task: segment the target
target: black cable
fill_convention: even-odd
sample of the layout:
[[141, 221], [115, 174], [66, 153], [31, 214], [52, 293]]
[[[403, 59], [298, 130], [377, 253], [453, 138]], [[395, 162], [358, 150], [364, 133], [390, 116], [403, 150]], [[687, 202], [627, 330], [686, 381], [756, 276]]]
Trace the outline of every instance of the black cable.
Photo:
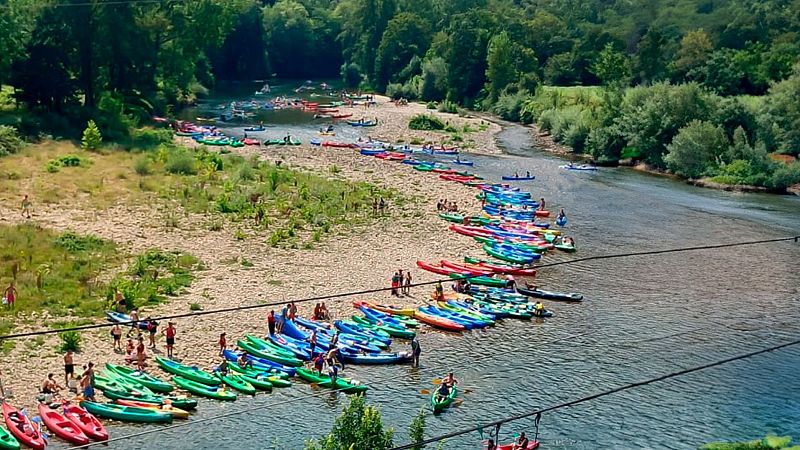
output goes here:
[[472, 428], [464, 429], [426, 439], [422, 441], [392, 448], [391, 450], [405, 450], [474, 432], [487, 428], [492, 427], [538, 415], [547, 412], [573, 406], [596, 399], [634, 388], [643, 386], [729, 363], [745, 359], [791, 346], [800, 344], [800, 340], [793, 341], [721, 360], [671, 373], [646, 380], [630, 383], [610, 390], [562, 403], [484, 424]]
[[[800, 239], [800, 235], [789, 237], [704, 246], [667, 249], [594, 256], [540, 265], [534, 268], [545, 268], [559, 265], [579, 263], [596, 260], [680, 252], [713, 249], [788, 241]], [[378, 293], [392, 290], [391, 287], [347, 292], [303, 299], [234, 307], [172, 315], [153, 318], [152, 320], [158, 321], [223, 313], [278, 306], [291, 302], [296, 303], [302, 303], [338, 299], [346, 297]], [[68, 331], [83, 331], [114, 326], [116, 323], [101, 323], [54, 330], [44, 330], [12, 334], [0, 336], [0, 341], [10, 339], [60, 333]], [[412, 284], [411, 287], [417, 287], [453, 281], [452, 277], [434, 281]], [[133, 322], [115, 322], [121, 325], [128, 325]], [[465, 278], [478, 277], [482, 275], [465, 275]]]

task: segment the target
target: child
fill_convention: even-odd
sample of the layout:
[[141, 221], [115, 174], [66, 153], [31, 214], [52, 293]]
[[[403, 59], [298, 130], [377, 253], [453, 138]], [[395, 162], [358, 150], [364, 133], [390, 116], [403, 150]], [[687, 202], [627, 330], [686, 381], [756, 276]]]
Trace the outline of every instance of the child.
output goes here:
[[220, 334], [220, 335], [218, 343], [219, 347], [219, 355], [222, 356], [224, 355], [224, 351], [227, 349], [226, 333], [224, 332]]

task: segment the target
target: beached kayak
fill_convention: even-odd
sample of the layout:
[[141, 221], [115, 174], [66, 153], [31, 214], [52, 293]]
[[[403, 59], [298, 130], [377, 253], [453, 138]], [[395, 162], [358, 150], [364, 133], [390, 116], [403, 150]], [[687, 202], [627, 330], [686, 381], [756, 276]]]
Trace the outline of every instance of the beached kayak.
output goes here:
[[433, 409], [434, 413], [439, 413], [451, 405], [454, 401], [457, 395], [457, 386], [452, 386], [448, 396], [444, 398], [440, 398], [438, 395], [438, 389], [433, 392], [431, 396], [431, 405]]
[[347, 121], [348, 125], [355, 127], [373, 127], [377, 125], [377, 122], [373, 121], [368, 122], [366, 121]]
[[3, 402], [2, 409], [4, 420], [9, 432], [22, 444], [35, 450], [45, 450], [46, 442], [39, 431], [38, 426], [34, 425], [28, 417], [22, 414], [15, 408], [6, 402]]
[[464, 325], [442, 317], [420, 310], [415, 313], [415, 318], [433, 327], [449, 331], [460, 332], [466, 329]]
[[410, 317], [414, 316], [415, 310], [412, 308], [402, 308], [391, 305], [374, 304], [372, 303], [360, 301], [357, 301], [352, 304], [357, 307], [363, 310], [366, 308], [394, 316]]
[[247, 395], [255, 395], [256, 391], [255, 387], [251, 384], [245, 380], [239, 375], [229, 373], [227, 376], [215, 371], [215, 375], [226, 385], [230, 387], [235, 390]]
[[[117, 323], [121, 323], [127, 325], [128, 325], [131, 320], [130, 316], [125, 314], [120, 313], [111, 311], [108, 311], [105, 313], [109, 321]], [[139, 329], [147, 329], [149, 323], [145, 321], [139, 321], [137, 325]]]
[[[271, 391], [274, 385], [270, 380], [268, 374], [244, 367], [240, 367], [237, 363], [228, 361], [228, 369], [238, 374], [241, 379], [251, 384], [256, 389], [260, 390]], [[274, 377], [279, 380], [284, 381], [277, 377]], [[290, 385], [290, 382], [286, 382]]]
[[341, 355], [345, 362], [352, 364], [367, 365], [392, 364], [406, 363], [411, 362], [412, 356], [410, 352], [399, 352], [370, 354], [364, 354], [345, 352], [341, 352]]
[[382, 331], [392, 336], [407, 339], [413, 338], [416, 334], [416, 332], [405, 327], [382, 322], [374, 323], [367, 318], [353, 315], [352, 318], [353, 322], [357, 323], [369, 329]]
[[106, 367], [109, 371], [136, 382], [150, 389], [155, 392], [161, 392], [166, 393], [171, 392], [174, 388], [172, 385], [156, 377], [129, 367], [107, 363]]
[[43, 422], [52, 433], [64, 440], [77, 445], [84, 445], [89, 443], [89, 438], [85, 435], [81, 429], [59, 412], [52, 409], [41, 402], [38, 406], [39, 414]]
[[16, 438], [4, 428], [0, 425], [0, 450], [20, 450], [20, 445]]
[[160, 405], [144, 402], [129, 400], [115, 400], [115, 403], [123, 406], [127, 406], [151, 409], [158, 411], [172, 414], [173, 418], [182, 419], [188, 419], [190, 415], [188, 411], [169, 405]]
[[493, 278], [485, 276], [475, 276], [465, 275], [458, 273], [452, 273], [448, 276], [453, 279], [468, 279], [470, 283], [476, 285], [480, 285], [492, 287], [505, 287], [507, 284], [507, 280]]
[[[285, 379], [295, 375], [295, 369], [292, 367], [286, 366], [264, 358], [261, 358], [242, 352], [245, 356], [246, 360], [251, 362], [255, 370], [261, 373], [269, 373], [270, 375]], [[239, 358], [240, 354], [227, 349], [222, 353], [226, 359], [231, 362], [237, 362]]]
[[155, 359], [158, 365], [165, 371], [184, 378], [208, 385], [215, 386], [221, 384], [220, 380], [212, 374], [204, 371], [194, 366], [187, 366], [156, 355]]
[[523, 276], [535, 276], [538, 270], [534, 268], [523, 268], [477, 258], [465, 257], [464, 262], [471, 264], [476, 264], [489, 270], [495, 273], [516, 275]]
[[82, 430], [85, 435], [95, 441], [103, 441], [108, 440], [109, 436], [108, 432], [99, 420], [93, 415], [80, 406], [66, 403], [63, 407], [65, 417]]
[[303, 365], [303, 361], [295, 357], [294, 355], [288, 356], [268, 346], [257, 343], [252, 340], [248, 335], [248, 339], [238, 340], [237, 344], [239, 348], [252, 355], [272, 361], [287, 366], [298, 367]]
[[519, 287], [517, 287], [517, 291], [521, 294], [528, 296], [556, 301], [564, 301], [575, 302], [583, 300], [583, 295], [578, 293], [566, 293], [543, 290], [538, 288], [530, 289]]
[[363, 392], [367, 392], [367, 386], [361, 384], [357, 381], [344, 378], [338, 377], [334, 383], [329, 376], [325, 375], [320, 376], [315, 372], [300, 368], [297, 368], [297, 376], [310, 383], [314, 383], [324, 387], [340, 390], [346, 393], [351, 394]]
[[[174, 376], [172, 380], [176, 385], [184, 389], [197, 395], [218, 400], [231, 401], [236, 400], [237, 396], [235, 392], [226, 389], [222, 386], [216, 385], [212, 386], [196, 382], [196, 381], [179, 376]], [[217, 383], [221, 383], [219, 379], [216, 379]]]
[[96, 416], [108, 419], [139, 423], [169, 423], [174, 419], [171, 413], [159, 411], [152, 409], [126, 406], [108, 403], [99, 403], [84, 401], [80, 403], [86, 410]]
[[563, 251], [571, 253], [576, 251], [576, 246], [573, 244], [565, 244], [561, 243], [559, 244], [554, 244], [555, 248]]

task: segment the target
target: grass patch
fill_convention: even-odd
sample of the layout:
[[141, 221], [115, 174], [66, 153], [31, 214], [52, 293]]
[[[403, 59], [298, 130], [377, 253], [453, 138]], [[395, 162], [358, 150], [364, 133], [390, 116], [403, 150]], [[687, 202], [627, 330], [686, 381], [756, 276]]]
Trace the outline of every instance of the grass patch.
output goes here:
[[200, 311], [202, 310], [202, 306], [198, 303], [194, 302], [195, 303], [190, 303], [189, 307], [190, 311]]
[[269, 280], [268, 279], [267, 284], [274, 286], [282, 286], [283, 284], [284, 283], [280, 280]]
[[134, 262], [126, 272], [115, 277], [108, 286], [106, 293], [107, 302], [112, 302], [117, 288], [122, 294], [128, 309], [161, 303], [168, 297], [179, 295], [185, 287], [189, 287], [194, 279], [194, 271], [204, 269], [197, 257], [181, 252], [168, 252], [155, 249], [151, 249], [136, 258]]
[[410, 119], [408, 127], [413, 130], [441, 130], [445, 129], [445, 124], [438, 118], [436, 116], [424, 114], [418, 114]]

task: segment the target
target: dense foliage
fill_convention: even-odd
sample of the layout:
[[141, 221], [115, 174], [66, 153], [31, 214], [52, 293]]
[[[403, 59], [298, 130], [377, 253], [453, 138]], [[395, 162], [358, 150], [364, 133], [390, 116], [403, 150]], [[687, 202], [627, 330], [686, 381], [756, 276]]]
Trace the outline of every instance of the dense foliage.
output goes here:
[[720, 442], [710, 443], [701, 447], [700, 450], [787, 450], [799, 450], [800, 446], [792, 446], [792, 437], [787, 437], [768, 436], [762, 439], [746, 442], [736, 442], [730, 443]]
[[386, 450], [392, 447], [393, 437], [393, 430], [384, 430], [381, 415], [377, 408], [367, 405], [363, 396], [352, 396], [341, 414], [337, 419], [330, 433], [322, 438], [317, 442], [308, 442], [305, 450], [340, 450], [363, 449]]

